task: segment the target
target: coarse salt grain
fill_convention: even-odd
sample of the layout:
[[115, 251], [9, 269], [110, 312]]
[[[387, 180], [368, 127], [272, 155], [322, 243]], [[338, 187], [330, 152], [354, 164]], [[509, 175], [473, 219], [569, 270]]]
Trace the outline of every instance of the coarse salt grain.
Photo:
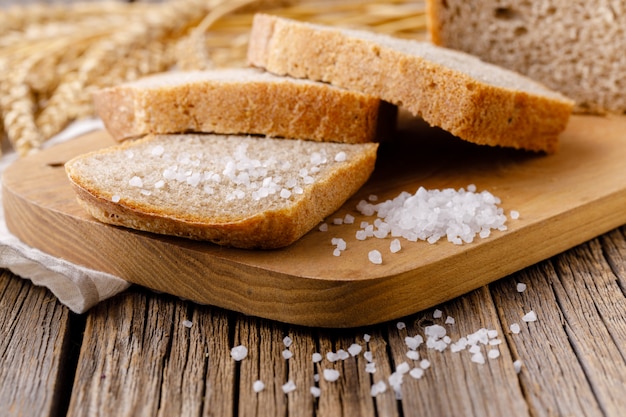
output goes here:
[[372, 362], [373, 358], [373, 353], [371, 351], [367, 351], [364, 353], [364, 357], [368, 362]]
[[437, 319], [442, 317], [442, 311], [438, 309], [435, 309], [433, 313], [433, 318]]
[[451, 324], [449, 325], [455, 324], [455, 319], [453, 317], [449, 316], [447, 316], [445, 322], [443, 323], [447, 324]]
[[424, 370], [421, 368], [416, 368], [418, 367], [411, 369], [411, 371], [409, 371], [409, 375], [413, 378], [415, 379], [419, 379], [423, 377], [424, 373]]
[[236, 346], [231, 349], [231, 357], [236, 361], [240, 361], [244, 359], [247, 355], [248, 354], [248, 350], [245, 346], [241, 345], [237, 346]]
[[374, 362], [370, 362], [366, 364], [365, 369], [366, 372], [371, 374], [376, 373], [376, 366]]
[[481, 352], [477, 352], [472, 355], [471, 360], [472, 362], [480, 364], [484, 364], [485, 363], [485, 359], [483, 354]]
[[323, 223], [319, 226], [318, 230], [322, 232], [324, 232], [328, 231], [328, 225], [327, 223]]
[[256, 380], [253, 384], [253, 391], [256, 393], [262, 392], [265, 387], [265, 384], [260, 380]]
[[390, 246], [390, 252], [392, 253], [396, 253], [400, 251], [401, 249], [401, 244], [399, 239], [395, 239], [391, 241]]
[[348, 214], [345, 215], [343, 221], [346, 224], [353, 224], [355, 220], [355, 217], [348, 213]]
[[337, 381], [338, 380], [340, 375], [339, 371], [338, 371], [334, 369], [325, 369], [324, 368], [323, 373], [324, 380], [331, 382]]
[[321, 354], [316, 352], [312, 354], [312, 362], [315, 363], [319, 363], [323, 358]]
[[290, 350], [286, 349], [282, 351], [282, 355], [285, 360], [286, 360], [290, 359], [293, 355], [293, 354]]
[[193, 324], [192, 322], [188, 320], [184, 320], [182, 323], [184, 327], [189, 328], [190, 328], [194, 325]]
[[381, 380], [371, 386], [371, 390], [370, 393], [372, 397], [376, 397], [377, 395], [385, 392], [387, 388], [385, 382]]
[[349, 352], [351, 356], [355, 356], [359, 354], [362, 350], [362, 348], [359, 344], [353, 343], [348, 349], [348, 354]]
[[497, 349], [490, 349], [487, 354], [487, 356], [491, 359], [495, 359], [499, 357], [500, 355], [500, 351]]
[[343, 223], [343, 219], [341, 218], [334, 218], [333, 220], [333, 224], [336, 225], [342, 225]]
[[400, 321], [396, 323], [396, 326], [398, 330], [400, 330], [406, 328], [406, 324], [402, 321]]
[[510, 329], [513, 334], [519, 334], [521, 330], [520, 326], [518, 323], [514, 323], [510, 325]]
[[292, 345], [293, 341], [289, 336], [285, 336], [283, 339], [283, 343], [285, 347], [289, 348]]
[[371, 263], [376, 264], [382, 264], [382, 257], [381, 253], [377, 250], [373, 250], [368, 253], [368, 258]]
[[420, 359], [420, 355], [418, 351], [412, 350], [410, 350], [406, 352], [407, 359], [408, 358], [412, 360], [418, 360]]
[[320, 397], [321, 393], [321, 389], [319, 387], [313, 386], [310, 389], [310, 393], [311, 393], [313, 397], [317, 398]]
[[516, 288], [517, 291], [520, 292], [520, 293], [525, 291], [527, 287], [527, 285], [523, 283], [517, 283]]
[[364, 334], [363, 337], [363, 339], [366, 343], [370, 341], [371, 337], [372, 336], [368, 334]]
[[291, 380], [288, 381], [288, 382], [283, 385], [282, 386], [282, 391], [286, 394], [295, 391], [296, 387], [295, 383]]
[[111, 201], [114, 203], [118, 203], [121, 199], [120, 195], [119, 195], [116, 194], [111, 197]]
[[521, 318], [525, 322], [532, 322], [537, 321], [537, 316], [535, 312], [531, 310]]
[[129, 180], [128, 184], [133, 187], [137, 187], [139, 188], [143, 187], [143, 183], [142, 179], [138, 176], [134, 176]]
[[520, 215], [520, 213], [519, 212], [515, 210], [511, 210], [510, 213], [510, 217], [515, 220], [519, 219]]
[[523, 365], [522, 361], [518, 359], [513, 362], [514, 369], [517, 374], [518, 374], [521, 372], [522, 366]]
[[431, 365], [430, 361], [426, 359], [423, 359], [420, 363], [419, 365], [421, 369], [428, 369]]

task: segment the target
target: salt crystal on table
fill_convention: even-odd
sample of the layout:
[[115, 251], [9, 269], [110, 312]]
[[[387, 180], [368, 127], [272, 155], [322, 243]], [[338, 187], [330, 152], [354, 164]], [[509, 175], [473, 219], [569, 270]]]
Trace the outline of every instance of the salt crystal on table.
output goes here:
[[374, 362], [368, 362], [365, 367], [365, 371], [372, 374], [376, 372], [376, 366]]
[[325, 380], [331, 382], [333, 382], [338, 380], [340, 375], [339, 371], [338, 371], [334, 369], [324, 369], [323, 371], [323, 375]]
[[285, 336], [284, 340], [283, 338], [283, 343], [287, 348], [291, 346], [293, 341], [289, 336]]
[[371, 337], [369, 334], [364, 334], [363, 337], [363, 339], [366, 343], [370, 341]]
[[406, 324], [404, 322], [400, 321], [396, 323], [396, 326], [398, 330], [400, 330], [406, 328]]
[[192, 322], [188, 320], [184, 320], [182, 323], [184, 327], [189, 328], [190, 328], [194, 325], [193, 324]]
[[373, 250], [368, 253], [368, 258], [371, 263], [376, 264], [382, 264], [382, 257], [381, 253], [377, 250]]
[[519, 334], [521, 329], [520, 328], [519, 324], [515, 323], [514, 323], [510, 325], [510, 329], [513, 334]]
[[313, 386], [310, 389], [310, 393], [316, 398], [320, 397], [321, 393], [321, 391], [319, 387]]
[[241, 345], [234, 347], [231, 350], [231, 357], [236, 361], [240, 361], [244, 359], [247, 355], [248, 354], [248, 350], [245, 346]]
[[519, 360], [514, 361], [513, 364], [515, 371], [515, 372], [519, 374], [521, 370], [522, 366], [522, 361], [518, 359]]
[[449, 316], [448, 315], [445, 321], [445, 324], [455, 324], [455, 319], [453, 317]]
[[472, 362], [480, 364], [484, 364], [485, 362], [485, 360], [483, 355], [481, 352], [477, 352], [472, 355], [471, 360]]
[[535, 312], [531, 310], [531, 311], [526, 314], [522, 317], [522, 320], [526, 322], [533, 322], [537, 320], [537, 316]]
[[526, 284], [522, 283], [517, 283], [516, 288], [519, 293], [520, 291], [520, 293], [525, 291], [527, 287]]
[[351, 356], [355, 356], [359, 354], [362, 350], [362, 347], [359, 345], [355, 343], [348, 348], [348, 352], [349, 352]]
[[401, 244], [399, 240], [400, 239], [394, 239], [390, 244], [390, 252], [395, 253], [399, 252], [401, 249]]
[[406, 354], [407, 357], [412, 360], [419, 360], [420, 357], [419, 352], [418, 352], [414, 350], [409, 350]]
[[433, 318], [441, 318], [442, 316], [442, 311], [438, 309], [435, 309], [433, 313]]
[[312, 354], [312, 359], [313, 363], [317, 363], [321, 361], [322, 360], [322, 356], [321, 354], [316, 352]]
[[426, 359], [423, 359], [420, 363], [420, 368], [424, 369], [424, 370], [429, 368], [431, 364], [429, 363], [431, 362]]
[[282, 351], [282, 355], [285, 360], [286, 360], [290, 359], [293, 355], [293, 354], [290, 350], [286, 349]]
[[421, 379], [424, 374], [424, 370], [421, 368], [416, 368], [418, 367], [414, 368], [409, 372], [409, 375], [415, 379]]
[[487, 354], [490, 359], [495, 359], [499, 357], [500, 355], [500, 351], [497, 349], [490, 349]]
[[296, 388], [296, 387], [295, 383], [291, 380], [289, 381], [283, 385], [282, 384], [282, 389], [285, 394], [286, 394], [295, 390]]
[[381, 393], [383, 393], [386, 391], [387, 387], [384, 381], [380, 381], [372, 385], [370, 393], [372, 397], [374, 397]]
[[253, 391], [257, 393], [261, 391], [265, 388], [265, 384], [262, 381], [258, 380], [253, 383]]

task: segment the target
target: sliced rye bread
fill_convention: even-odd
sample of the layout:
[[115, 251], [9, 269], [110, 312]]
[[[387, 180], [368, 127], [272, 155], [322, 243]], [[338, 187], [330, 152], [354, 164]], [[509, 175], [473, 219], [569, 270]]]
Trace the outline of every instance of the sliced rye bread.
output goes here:
[[337, 28], [297, 21], [265, 14], [256, 14], [253, 21], [248, 52], [248, 63], [277, 74], [328, 82], [337, 86], [372, 95], [405, 108], [432, 125], [438, 126], [465, 140], [479, 144], [510, 147], [552, 153], [558, 149], [558, 136], [566, 128], [573, 106], [573, 101], [520, 74], [486, 63], [468, 54], [439, 47], [430, 43], [396, 38], [372, 32]]
[[292, 138], [349, 143], [362, 143], [376, 141], [393, 130], [397, 111], [395, 106], [368, 95], [335, 87], [327, 84], [278, 76], [252, 68], [233, 68], [216, 70], [162, 73], [98, 91], [94, 95], [94, 103], [96, 111], [113, 137], [118, 141], [150, 134], [173, 134], [189, 132], [197, 132], [227, 134], [256, 134], [274, 137]]
[[576, 101], [575, 112], [598, 113], [626, 113], [626, 61], [623, 56], [626, 45], [626, 3], [582, 0], [573, 0], [518, 2], [504, 2], [493, 0], [470, 2], [463, 0], [427, 0], [427, 23], [431, 38], [435, 44], [473, 54], [484, 60], [524, 74], [571, 98]]
[[94, 217], [102, 222], [155, 233], [209, 241], [225, 246], [268, 249], [286, 246], [294, 242], [335, 211], [366, 182], [374, 169], [378, 143], [348, 144], [238, 136], [184, 134], [180, 135], [151, 135], [79, 156], [66, 163], [65, 168], [80, 204]]

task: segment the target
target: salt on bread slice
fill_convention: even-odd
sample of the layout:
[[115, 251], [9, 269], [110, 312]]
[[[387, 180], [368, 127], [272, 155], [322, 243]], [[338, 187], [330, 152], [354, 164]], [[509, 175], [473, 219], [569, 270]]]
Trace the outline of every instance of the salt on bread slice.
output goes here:
[[283, 247], [294, 242], [335, 211], [367, 181], [375, 166], [378, 143], [349, 144], [239, 136], [224, 136], [208, 134], [183, 134], [179, 135], [151, 135], [79, 156], [67, 162], [65, 168], [80, 204], [94, 217], [102, 222], [155, 233], [209, 241], [225, 246], [268, 249]]
[[292, 20], [265, 14], [256, 14], [253, 21], [248, 52], [248, 63], [277, 74], [328, 82], [338, 86], [373, 95], [405, 108], [430, 124], [440, 127], [465, 140], [479, 144], [510, 147], [552, 153], [558, 149], [558, 136], [566, 128], [573, 106], [571, 100], [522, 75], [484, 62], [468, 54], [439, 47], [427, 42], [402, 39], [365, 31], [336, 28]]
[[478, 2], [469, 2], [465, 0], [427, 0], [426, 4], [428, 29], [433, 43], [473, 54], [486, 61], [517, 71], [543, 83], [549, 87], [566, 95], [576, 101], [575, 112], [604, 113], [626, 113], [626, 89], [624, 81], [626, 62], [623, 58], [626, 44], [626, 2], [582, 1], [554, 1], [542, 0], [527, 2], [504, 2], [497, 0], [485, 0]]
[[323, 83], [278, 76], [252, 68], [233, 68], [202, 71], [170, 72], [153, 75], [131, 82], [103, 89], [94, 93], [94, 106], [96, 111], [113, 137], [118, 141], [150, 134], [166, 134], [190, 132], [229, 134], [257, 134], [275, 137], [292, 138], [349, 143], [361, 143], [375, 141], [381, 136], [393, 130], [397, 108], [372, 96], [339, 88]]

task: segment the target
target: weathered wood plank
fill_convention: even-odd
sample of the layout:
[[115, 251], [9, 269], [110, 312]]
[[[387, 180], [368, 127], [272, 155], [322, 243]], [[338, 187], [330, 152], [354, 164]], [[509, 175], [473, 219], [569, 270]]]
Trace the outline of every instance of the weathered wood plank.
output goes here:
[[0, 276], [0, 408], [0, 414], [7, 416], [54, 416], [65, 406], [64, 397], [66, 388], [64, 380], [74, 365], [69, 359], [70, 347], [70, 314], [68, 309], [60, 304], [48, 290], [33, 285], [28, 281], [23, 280], [2, 269]]
[[228, 326], [224, 314], [207, 314], [200, 305], [193, 312], [191, 329], [184, 326], [188, 304], [173, 298], [135, 290], [103, 303], [95, 308], [87, 317], [84, 342], [80, 357], [68, 415], [106, 415], [127, 416], [168, 414], [171, 409], [190, 415], [228, 415], [232, 413], [233, 391], [233, 368], [230, 361], [225, 358], [228, 353]]
[[[472, 362], [473, 353], [467, 348], [457, 352], [451, 351], [452, 346], [464, 337], [468, 339], [472, 335], [485, 334], [485, 341], [504, 342], [503, 334], [494, 304], [487, 287], [482, 287], [472, 293], [444, 304], [433, 310], [426, 311], [419, 315], [411, 322], [406, 322], [406, 328], [389, 327], [388, 339], [393, 363], [407, 362], [411, 368], [421, 368], [420, 361], [424, 359], [429, 361], [422, 378], [416, 379], [406, 374], [401, 387], [403, 416], [433, 415], [454, 416], [527, 416], [529, 412], [518, 383], [510, 353], [505, 344], [475, 344], [485, 363]], [[433, 343], [429, 348], [427, 326], [441, 326], [451, 340], [443, 350], [437, 349]], [[407, 357], [408, 348], [405, 337], [423, 336], [424, 342], [419, 348], [420, 360], [414, 360]], [[499, 357], [489, 358], [488, 351], [498, 351]], [[455, 321], [446, 323], [449, 317]], [[438, 340], [431, 336], [431, 341]], [[439, 310], [436, 318], [435, 310]], [[492, 331], [490, 337], [487, 331]]]
[[[567, 253], [527, 269], [512, 277], [492, 285], [492, 291], [504, 329], [508, 344], [512, 350], [514, 359], [519, 359], [524, 363], [520, 375], [520, 383], [525, 393], [533, 415], [538, 416], [566, 415], [599, 416], [603, 414], [594, 392], [595, 388], [590, 382], [580, 362], [579, 352], [574, 349], [573, 341], [587, 332], [577, 321], [564, 315], [564, 311], [576, 309], [567, 299], [567, 294], [563, 287], [562, 280], [568, 282], [569, 278], [563, 279], [557, 275], [553, 262], [571, 261], [571, 256]], [[538, 318], [536, 322], [524, 322], [521, 318], [531, 310], [535, 312]], [[516, 282], [521, 282], [527, 285], [526, 290], [520, 293], [516, 289]], [[509, 327], [517, 323], [520, 327], [520, 334], [513, 334]], [[580, 293], [573, 296], [586, 298], [585, 290], [581, 289]], [[589, 314], [593, 312], [581, 311], [581, 314]]]

